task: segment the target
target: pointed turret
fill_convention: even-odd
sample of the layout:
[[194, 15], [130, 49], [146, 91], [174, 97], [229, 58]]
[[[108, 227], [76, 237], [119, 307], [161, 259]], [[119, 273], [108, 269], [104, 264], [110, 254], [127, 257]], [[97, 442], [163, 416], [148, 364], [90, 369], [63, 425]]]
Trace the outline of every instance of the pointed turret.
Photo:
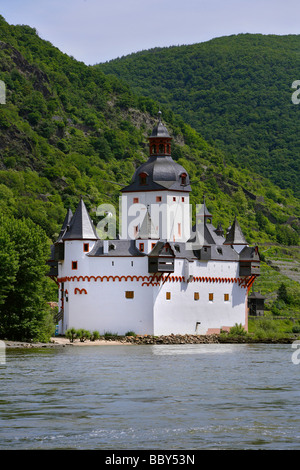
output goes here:
[[236, 216], [234, 220], [234, 221], [228, 232], [226, 236], [226, 241], [225, 239], [224, 245], [248, 245], [248, 244], [244, 236], [240, 226], [236, 218]]
[[81, 196], [81, 199], [73, 216], [68, 229], [67, 229], [63, 238], [64, 241], [69, 240], [95, 240], [99, 238], [97, 235], [95, 228], [91, 219], [89, 215], [83, 200]]
[[55, 243], [59, 243], [63, 241], [63, 237], [67, 230], [70, 225], [73, 215], [72, 210], [69, 208], [65, 217], [62, 227], [60, 231], [59, 236]]

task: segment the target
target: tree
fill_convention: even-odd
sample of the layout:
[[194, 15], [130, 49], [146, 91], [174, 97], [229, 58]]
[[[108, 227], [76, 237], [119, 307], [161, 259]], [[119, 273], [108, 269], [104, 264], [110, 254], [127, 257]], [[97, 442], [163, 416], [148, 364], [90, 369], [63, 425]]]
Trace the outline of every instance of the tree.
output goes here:
[[287, 304], [291, 303], [290, 302], [290, 298], [287, 289], [286, 285], [283, 283], [281, 283], [278, 289], [277, 298], [277, 300], [285, 302]]
[[43, 230], [28, 219], [17, 220], [11, 217], [1, 216], [0, 242], [1, 280], [0, 295], [0, 338], [23, 341], [48, 341], [54, 329], [53, 321], [49, 322], [50, 310], [47, 304], [47, 298], [48, 292], [46, 274], [47, 269], [46, 261], [48, 257], [50, 248], [49, 242]]

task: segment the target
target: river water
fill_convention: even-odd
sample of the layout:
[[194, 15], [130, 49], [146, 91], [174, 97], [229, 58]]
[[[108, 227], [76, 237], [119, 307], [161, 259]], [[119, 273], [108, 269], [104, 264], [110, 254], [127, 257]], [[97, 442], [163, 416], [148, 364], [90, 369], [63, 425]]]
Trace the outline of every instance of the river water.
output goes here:
[[296, 351], [289, 345], [170, 345], [140, 346], [124, 345], [67, 347], [56, 349], [38, 349], [6, 350], [5, 364], [0, 366], [0, 449], [68, 449], [89, 450], [106, 449], [121, 450], [125, 449], [224, 450], [277, 450], [300, 449], [300, 365], [291, 360]]

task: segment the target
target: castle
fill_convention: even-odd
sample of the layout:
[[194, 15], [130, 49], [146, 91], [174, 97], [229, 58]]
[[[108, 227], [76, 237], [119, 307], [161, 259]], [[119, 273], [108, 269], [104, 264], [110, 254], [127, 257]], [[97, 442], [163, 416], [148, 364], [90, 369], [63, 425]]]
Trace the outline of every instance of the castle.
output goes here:
[[198, 334], [210, 334], [229, 329], [236, 324], [241, 324], [247, 329], [248, 308], [247, 304], [249, 291], [260, 270], [260, 259], [257, 247], [249, 247], [236, 218], [225, 234], [220, 224], [216, 229], [204, 200], [196, 214], [196, 224], [192, 227], [189, 197], [191, 190], [189, 175], [186, 170], [171, 158], [171, 138], [159, 115], [159, 121], [149, 138], [149, 159], [135, 171], [131, 183], [121, 190], [120, 217], [121, 227], [118, 235], [111, 239], [100, 237], [92, 222], [82, 197], [74, 214], [68, 211], [59, 236], [52, 248], [50, 275], [54, 278], [59, 286], [59, 333], [63, 334], [69, 328], [82, 328], [102, 334], [109, 331], [121, 335], [131, 331], [141, 335]]

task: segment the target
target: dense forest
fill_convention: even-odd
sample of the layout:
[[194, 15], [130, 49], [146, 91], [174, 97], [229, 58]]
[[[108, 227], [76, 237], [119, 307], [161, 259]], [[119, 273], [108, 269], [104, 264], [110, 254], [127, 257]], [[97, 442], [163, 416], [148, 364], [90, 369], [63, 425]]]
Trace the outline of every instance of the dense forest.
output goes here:
[[[61, 52], [50, 43], [41, 39], [35, 29], [25, 25], [11, 26], [0, 16], [0, 79], [6, 86], [6, 104], [0, 104], [0, 213], [2, 228], [0, 235], [0, 251], [1, 263], [10, 275], [10, 282], [0, 282], [0, 338], [10, 328], [15, 331], [16, 338], [44, 338], [49, 329], [49, 314], [45, 301], [55, 300], [56, 288], [45, 281], [40, 283], [50, 245], [57, 237], [68, 207], [74, 211], [82, 194], [93, 221], [97, 223], [96, 209], [100, 203], [111, 203], [118, 209], [119, 189], [129, 183], [136, 167], [148, 158], [148, 137], [157, 120], [157, 113], [161, 108], [164, 122], [173, 138], [172, 155], [190, 174], [193, 189], [191, 197], [193, 205], [201, 203], [204, 194], [215, 225], [221, 223], [226, 229], [236, 214], [247, 239], [250, 244], [267, 242], [285, 245], [297, 245], [299, 241], [300, 200], [294, 195], [292, 187], [281, 188], [262, 175], [232, 159], [211, 138], [209, 143], [183, 117], [158, 95], [157, 100], [133, 91], [125, 81], [110, 74], [106, 75], [99, 67], [88, 66]], [[24, 279], [23, 274], [32, 265], [33, 275], [12, 304], [13, 291], [17, 292]], [[18, 315], [22, 316], [22, 328], [16, 329]], [[41, 302], [36, 302], [37, 297], [32, 293], [35, 284]], [[13, 234], [13, 230], [19, 230], [19, 238]], [[28, 229], [33, 234], [29, 238]]]
[[150, 97], [167, 106], [177, 113], [209, 142], [225, 152], [227, 161], [244, 166], [266, 177], [282, 188], [291, 188], [300, 199], [300, 107], [292, 103], [292, 96], [295, 91], [295, 98], [299, 97], [291, 84], [300, 79], [300, 35], [281, 36], [254, 34], [241, 34], [226, 37], [222, 37], [203, 43], [165, 48], [157, 48], [133, 54], [99, 65], [104, 72], [124, 79], [136, 93]]

